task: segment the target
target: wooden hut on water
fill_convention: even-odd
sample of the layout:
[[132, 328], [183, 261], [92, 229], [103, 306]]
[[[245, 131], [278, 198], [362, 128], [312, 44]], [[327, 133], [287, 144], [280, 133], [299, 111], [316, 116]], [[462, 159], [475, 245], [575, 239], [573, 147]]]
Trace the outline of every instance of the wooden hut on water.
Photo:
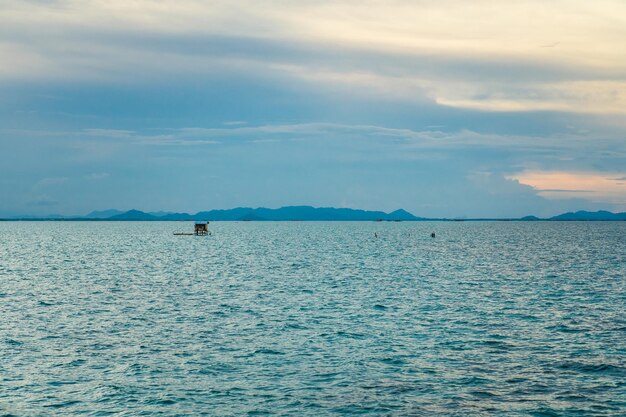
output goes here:
[[197, 235], [207, 235], [209, 234], [208, 225], [208, 221], [203, 221], [205, 222], [195, 222], [194, 229], [194, 234]]

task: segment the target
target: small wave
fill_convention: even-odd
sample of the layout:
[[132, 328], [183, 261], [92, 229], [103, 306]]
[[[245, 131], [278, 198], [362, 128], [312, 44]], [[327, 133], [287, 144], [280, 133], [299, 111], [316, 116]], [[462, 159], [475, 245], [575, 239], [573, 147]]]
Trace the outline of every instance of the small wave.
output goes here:
[[365, 338], [365, 334], [347, 332], [343, 331], [339, 331], [335, 334], [340, 337], [354, 339], [358, 339], [360, 340]]
[[268, 415], [272, 415], [273, 413], [269, 411], [265, 410], [252, 410], [247, 413], [248, 416], [257, 416]]
[[561, 415], [561, 414], [549, 408], [542, 407], [542, 408], [535, 410], [530, 412], [530, 415], [536, 417], [557, 417]]
[[524, 386], [511, 392], [510, 395], [521, 397], [529, 395], [544, 395], [555, 391], [554, 387], [539, 383], [535, 383], [528, 386]]
[[61, 403], [49, 404], [43, 406], [46, 408], [62, 408], [67, 407], [81, 403], [81, 401], [75, 400], [70, 400]]
[[338, 372], [327, 372], [329, 373], [324, 373], [315, 375], [315, 377], [316, 381], [321, 382], [328, 382], [333, 381], [341, 374]]
[[92, 349], [97, 350], [108, 350], [114, 348], [114, 345], [107, 343], [95, 343], [92, 347]]
[[494, 398], [499, 396], [499, 394], [494, 393], [490, 391], [482, 390], [472, 390], [474, 391], [469, 391], [470, 394], [476, 397], [485, 398]]
[[616, 365], [603, 363], [595, 364], [578, 362], [570, 361], [565, 361], [567, 362], [562, 362], [556, 365], [557, 368], [562, 370], [582, 372], [583, 373], [598, 373], [605, 374], [622, 375], [626, 375], [626, 367]]
[[177, 401], [172, 399], [160, 399], [155, 402], [155, 404], [162, 405], [173, 405], [177, 403]]
[[380, 382], [371, 384], [364, 385], [360, 388], [367, 390], [382, 391], [389, 393], [396, 394], [402, 394], [414, 392], [421, 392], [425, 393], [434, 391], [431, 383], [411, 383], [405, 382], [383, 381]]
[[281, 351], [265, 348], [261, 348], [263, 349], [258, 349], [253, 352], [253, 355], [261, 354], [270, 355], [284, 355], [285, 353]]
[[546, 327], [548, 330], [557, 331], [557, 332], [566, 333], [578, 333], [587, 332], [588, 330], [586, 329], [573, 327], [562, 324], [559, 325]]
[[461, 385], [468, 386], [482, 385], [491, 382], [487, 379], [474, 376], [470, 376], [472, 377], [465, 377], [460, 379], [459, 382]]
[[87, 361], [83, 359], [76, 359], [67, 364], [69, 365], [68, 366], [76, 367], [74, 366], [80, 366], [86, 363]]
[[150, 399], [145, 402], [148, 404], [152, 404], [160, 406], [167, 406], [176, 404], [178, 402], [176, 399], [168, 397], [159, 397], [161, 398], [156, 398]]
[[77, 381], [49, 381], [48, 384], [49, 386], [60, 387], [58, 386], [70, 385], [74, 385], [80, 383]]
[[289, 323], [285, 325], [285, 328], [292, 329], [302, 330], [303, 329], [307, 329], [307, 327], [299, 324], [297, 323]]
[[149, 370], [149, 367], [146, 365], [138, 363], [132, 363], [125, 366], [125, 373], [131, 374], [134, 375], [139, 375]]
[[516, 348], [516, 346], [515, 345], [504, 341], [496, 340], [487, 340], [483, 342], [486, 346], [500, 350], [512, 350]]
[[506, 383], [515, 384], [527, 382], [528, 380], [527, 378], [519, 377], [512, 377], [514, 378], [510, 378], [505, 381]]
[[586, 396], [581, 394], [572, 392], [567, 392], [569, 393], [559, 394], [561, 395], [556, 395], [555, 398], [556, 399], [560, 401], [575, 402], [584, 402], [589, 401], [589, 397]]
[[388, 365], [399, 366], [405, 365], [406, 363], [406, 361], [400, 358], [384, 358], [380, 360], [382, 361], [381, 362]]

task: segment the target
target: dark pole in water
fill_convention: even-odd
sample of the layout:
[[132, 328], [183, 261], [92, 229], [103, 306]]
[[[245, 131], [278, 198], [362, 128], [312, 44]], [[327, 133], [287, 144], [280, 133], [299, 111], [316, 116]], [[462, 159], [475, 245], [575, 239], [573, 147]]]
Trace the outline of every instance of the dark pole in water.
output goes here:
[[431, 233], [431, 238], [435, 238], [435, 236], [436, 236], [434, 232]]

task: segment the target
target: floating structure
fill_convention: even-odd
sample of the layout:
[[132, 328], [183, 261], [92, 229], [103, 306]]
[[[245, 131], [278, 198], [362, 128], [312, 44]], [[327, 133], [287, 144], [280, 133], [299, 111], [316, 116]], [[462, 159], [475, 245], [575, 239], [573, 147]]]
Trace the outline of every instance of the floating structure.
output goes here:
[[194, 234], [198, 236], [201, 235], [207, 235], [209, 234], [208, 225], [208, 221], [203, 221], [205, 222], [195, 222], [194, 229]]
[[211, 234], [208, 229], [208, 226], [209, 222], [207, 221], [197, 221], [194, 225], [194, 231], [193, 233], [187, 232], [174, 232], [174, 235], [179, 236], [190, 236], [194, 235], [199, 236], [206, 236]]

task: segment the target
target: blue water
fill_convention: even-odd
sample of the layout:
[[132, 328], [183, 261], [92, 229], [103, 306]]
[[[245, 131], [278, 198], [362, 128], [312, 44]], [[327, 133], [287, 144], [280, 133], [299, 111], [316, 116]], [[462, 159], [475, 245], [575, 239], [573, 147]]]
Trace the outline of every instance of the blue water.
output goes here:
[[212, 237], [173, 236], [173, 231], [189, 231], [191, 224], [179, 222], [0, 222], [0, 416], [79, 415], [373, 415], [626, 416], [626, 222], [562, 222], [272, 223], [211, 223]]

